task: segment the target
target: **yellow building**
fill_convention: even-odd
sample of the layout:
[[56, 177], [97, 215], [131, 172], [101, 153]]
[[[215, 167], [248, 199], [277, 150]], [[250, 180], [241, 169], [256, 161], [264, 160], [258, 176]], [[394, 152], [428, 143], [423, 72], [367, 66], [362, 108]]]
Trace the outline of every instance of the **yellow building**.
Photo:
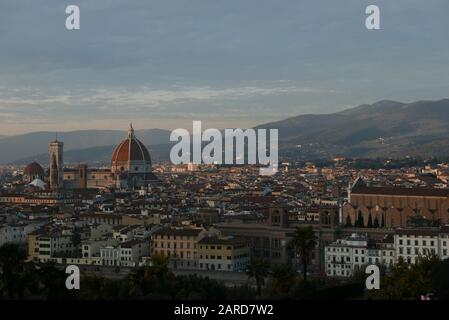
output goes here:
[[158, 230], [152, 235], [153, 247], [153, 254], [160, 254], [169, 257], [169, 266], [173, 268], [188, 269], [196, 269], [198, 266], [198, 241], [207, 235], [207, 230], [200, 228], [190, 228], [165, 228]]
[[39, 247], [37, 239], [38, 239], [39, 231], [36, 231], [31, 233], [27, 235], [28, 259], [29, 261], [37, 259], [39, 255]]
[[242, 238], [228, 237], [224, 238], [214, 237], [205, 237], [199, 241], [199, 247], [198, 251], [199, 261], [199, 269], [204, 270], [231, 271], [245, 271], [250, 258], [250, 251], [249, 242]]

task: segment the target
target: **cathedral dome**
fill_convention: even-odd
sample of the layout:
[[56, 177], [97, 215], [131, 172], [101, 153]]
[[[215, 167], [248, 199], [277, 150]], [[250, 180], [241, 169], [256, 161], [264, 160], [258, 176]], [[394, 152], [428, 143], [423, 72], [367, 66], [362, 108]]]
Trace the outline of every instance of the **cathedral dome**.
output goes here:
[[41, 165], [36, 162], [32, 162], [26, 166], [23, 172], [24, 175], [28, 176], [43, 177], [44, 175], [44, 170], [41, 166]]
[[133, 128], [131, 124], [128, 133], [128, 137], [119, 144], [115, 149], [112, 155], [112, 164], [111, 168], [113, 173], [119, 172], [142, 173], [151, 171], [151, 158], [149, 153], [147, 149], [142, 142], [138, 140], [135, 136]]

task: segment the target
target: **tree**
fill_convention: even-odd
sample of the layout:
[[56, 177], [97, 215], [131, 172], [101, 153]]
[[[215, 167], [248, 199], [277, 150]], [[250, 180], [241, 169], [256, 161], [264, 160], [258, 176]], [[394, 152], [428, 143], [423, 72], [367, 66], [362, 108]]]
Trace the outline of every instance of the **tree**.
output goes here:
[[379, 228], [379, 220], [377, 216], [376, 216], [374, 220], [373, 228], [374, 227], [375, 228]]
[[25, 292], [28, 278], [32, 273], [28, 272], [31, 266], [24, 263], [26, 256], [26, 252], [17, 245], [8, 243], [0, 247], [0, 293], [3, 292], [6, 294], [7, 298], [11, 300], [16, 299], [23, 299]]
[[67, 290], [65, 286], [65, 282], [67, 275], [64, 270], [60, 268], [53, 262], [46, 262], [38, 265], [36, 271], [37, 278], [39, 282], [40, 291], [39, 295], [49, 300], [69, 299], [74, 291]]
[[273, 283], [275, 291], [279, 292], [284, 294], [289, 292], [290, 288], [295, 281], [296, 273], [291, 264], [278, 264], [273, 267], [270, 273], [270, 277]]
[[361, 211], [359, 209], [358, 216], [356, 226], [356, 227], [360, 228], [364, 228], [364, 219]]
[[151, 268], [152, 266], [154, 272], [159, 278], [163, 278], [168, 272], [169, 271], [168, 266], [169, 258], [161, 254], [156, 254], [152, 256], [151, 261]]
[[441, 264], [437, 266], [433, 274], [432, 279], [432, 283], [433, 293], [435, 294], [435, 298], [439, 300], [449, 300], [449, 259], [445, 259]]
[[247, 274], [250, 279], [253, 278], [255, 279], [257, 288], [258, 296], [261, 296], [262, 288], [262, 287], [265, 283], [265, 278], [267, 277], [269, 270], [269, 264], [266, 260], [258, 259], [252, 259], [247, 267]]
[[369, 213], [368, 219], [367, 228], [373, 228], [373, 222], [371, 213]]
[[346, 218], [346, 222], [345, 227], [349, 228], [353, 226], [352, 225], [351, 219], [349, 215], [349, 213]]
[[310, 264], [311, 255], [317, 244], [317, 240], [314, 232], [312, 227], [303, 227], [305, 228], [296, 227], [294, 232], [293, 237], [289, 243], [289, 247], [293, 249], [296, 254], [300, 256], [301, 261], [303, 268], [303, 275], [304, 281], [307, 281], [307, 273], [309, 262]]
[[80, 246], [81, 244], [81, 235], [79, 230], [77, 229], [79, 228], [75, 228], [71, 237], [71, 240], [72, 244], [75, 248], [75, 252], [77, 256], [80, 256], [81, 254], [81, 250]]
[[381, 286], [379, 290], [373, 290], [368, 293], [368, 298], [384, 300], [418, 300], [422, 295], [426, 295], [432, 292], [432, 276], [437, 268], [441, 263], [438, 257], [434, 255], [427, 255], [429, 256], [418, 257], [416, 263], [411, 265], [405, 261], [400, 257], [395, 265], [391, 266], [388, 274], [384, 275], [381, 280]]

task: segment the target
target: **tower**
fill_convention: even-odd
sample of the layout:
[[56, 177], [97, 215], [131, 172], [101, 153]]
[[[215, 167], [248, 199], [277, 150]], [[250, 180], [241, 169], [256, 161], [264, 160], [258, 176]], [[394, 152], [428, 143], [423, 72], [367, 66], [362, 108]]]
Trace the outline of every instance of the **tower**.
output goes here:
[[55, 191], [63, 187], [63, 142], [56, 140], [49, 143], [50, 149], [50, 185], [51, 189]]
[[80, 183], [79, 186], [82, 189], [86, 189], [87, 187], [87, 168], [88, 168], [87, 164], [79, 164], [78, 168], [79, 178]]

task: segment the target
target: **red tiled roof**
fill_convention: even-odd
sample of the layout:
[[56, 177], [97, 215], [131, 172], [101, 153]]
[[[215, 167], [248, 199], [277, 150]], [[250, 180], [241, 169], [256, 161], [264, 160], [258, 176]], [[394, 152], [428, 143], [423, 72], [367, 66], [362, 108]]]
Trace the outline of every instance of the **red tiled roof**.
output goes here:
[[33, 175], [37, 175], [42, 176], [44, 175], [44, 171], [42, 167], [37, 162], [33, 162], [29, 164], [28, 164], [24, 170], [24, 175], [32, 176]]
[[112, 162], [122, 161], [126, 162], [131, 160], [140, 161], [151, 161], [149, 153], [146, 147], [138, 139], [134, 138], [127, 138], [118, 145], [114, 151], [112, 157]]
[[442, 197], [449, 197], [449, 189], [421, 188], [416, 188], [394, 187], [376, 187], [358, 186], [351, 191], [352, 194], [370, 194], [377, 195], [375, 194], [384, 195], [411, 196], [419, 196]]

